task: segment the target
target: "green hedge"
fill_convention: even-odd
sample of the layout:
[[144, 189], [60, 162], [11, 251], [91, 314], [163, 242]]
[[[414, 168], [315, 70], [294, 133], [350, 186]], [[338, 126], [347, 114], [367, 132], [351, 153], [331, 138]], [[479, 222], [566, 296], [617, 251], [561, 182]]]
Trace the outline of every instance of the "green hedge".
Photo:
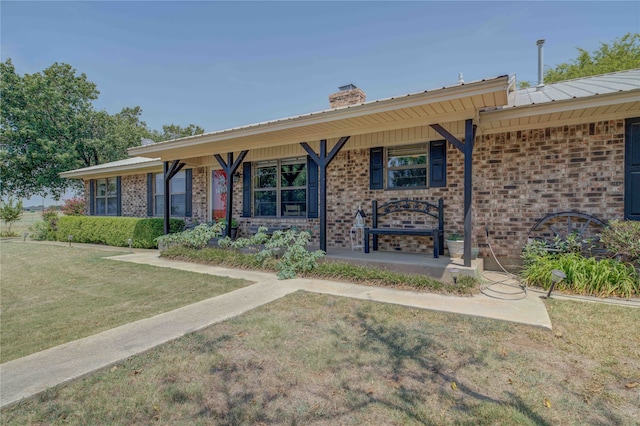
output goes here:
[[[132, 238], [132, 246], [136, 248], [157, 248], [156, 238], [164, 234], [164, 221], [160, 218], [105, 217], [87, 216], [63, 216], [58, 219], [56, 237], [58, 241], [68, 241], [68, 236], [73, 235], [73, 242], [103, 244], [122, 247], [128, 247], [128, 239]], [[184, 220], [170, 219], [170, 232], [181, 232], [184, 228]]]

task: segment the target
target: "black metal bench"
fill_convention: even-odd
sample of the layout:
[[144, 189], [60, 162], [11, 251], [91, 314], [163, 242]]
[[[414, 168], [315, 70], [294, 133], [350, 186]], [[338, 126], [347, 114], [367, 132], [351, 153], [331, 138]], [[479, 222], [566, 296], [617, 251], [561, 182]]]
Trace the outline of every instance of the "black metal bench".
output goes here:
[[[424, 236], [432, 236], [434, 243], [434, 258], [437, 258], [444, 253], [444, 247], [443, 230], [444, 226], [443, 207], [443, 200], [439, 199], [437, 205], [426, 201], [405, 199], [382, 204], [379, 208], [376, 200], [372, 201], [372, 227], [365, 227], [364, 234], [364, 253], [370, 253], [369, 237], [373, 235], [373, 251], [378, 250], [378, 235], [401, 235]], [[378, 219], [382, 216], [394, 213], [403, 213], [405, 212], [414, 212], [428, 215], [437, 220], [438, 226], [432, 229], [422, 228], [393, 228], [386, 226], [379, 227]]]

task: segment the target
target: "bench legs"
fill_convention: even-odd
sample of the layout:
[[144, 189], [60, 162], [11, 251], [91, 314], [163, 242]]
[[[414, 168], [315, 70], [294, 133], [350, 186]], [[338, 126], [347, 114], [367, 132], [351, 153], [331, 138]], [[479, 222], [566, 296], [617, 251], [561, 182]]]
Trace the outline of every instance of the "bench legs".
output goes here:
[[439, 229], [438, 231], [437, 229], [433, 231], [434, 255], [433, 258], [439, 258], [440, 250], [440, 236]]

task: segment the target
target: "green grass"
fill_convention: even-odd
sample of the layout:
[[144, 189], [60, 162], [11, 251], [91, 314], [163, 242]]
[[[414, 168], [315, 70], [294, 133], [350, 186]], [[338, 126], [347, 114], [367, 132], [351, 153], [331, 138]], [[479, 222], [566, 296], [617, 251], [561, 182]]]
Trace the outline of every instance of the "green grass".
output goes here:
[[1, 424], [183, 424], [206, 425], [276, 424], [517, 425], [634, 425], [640, 417], [639, 390], [634, 384], [640, 382], [640, 335], [637, 331], [640, 309], [588, 303], [547, 300], [555, 331], [486, 319], [424, 311], [391, 305], [299, 292], [236, 318], [182, 338], [73, 383], [51, 389], [41, 395], [0, 412]]
[[[456, 283], [439, 281], [425, 275], [409, 274], [368, 266], [355, 265], [344, 262], [320, 262], [316, 268], [302, 276], [350, 282], [367, 285], [393, 287], [407, 289], [463, 295], [471, 295], [478, 293], [478, 282], [470, 277], [461, 277]], [[233, 268], [249, 269], [276, 270], [276, 259], [269, 259], [267, 263], [263, 265], [256, 261], [254, 256], [235, 251], [215, 248], [192, 249], [181, 246], [174, 246], [162, 252], [161, 256], [171, 259], [223, 266]]]
[[103, 258], [119, 254], [93, 249], [6, 241], [1, 243], [0, 256], [2, 271], [0, 278], [0, 306], [2, 313], [2, 332], [0, 336], [1, 363], [16, 358], [134, 321], [228, 292], [246, 285], [245, 281], [142, 265], [114, 261]]

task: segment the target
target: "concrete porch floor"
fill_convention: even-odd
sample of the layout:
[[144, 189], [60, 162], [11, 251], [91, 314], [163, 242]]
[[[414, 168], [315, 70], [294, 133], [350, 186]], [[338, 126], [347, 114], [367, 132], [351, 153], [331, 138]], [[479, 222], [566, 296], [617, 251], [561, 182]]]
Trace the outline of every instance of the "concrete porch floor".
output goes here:
[[358, 265], [368, 265], [404, 273], [426, 275], [441, 281], [452, 281], [451, 269], [456, 268], [462, 274], [473, 276], [480, 280], [483, 270], [483, 259], [479, 258], [472, 260], [472, 267], [463, 267], [464, 261], [460, 258], [451, 258], [445, 255], [435, 259], [431, 253], [423, 254], [381, 251], [372, 251], [368, 254], [360, 250], [354, 250], [339, 248], [327, 248], [326, 261], [337, 262], [341, 261]]

